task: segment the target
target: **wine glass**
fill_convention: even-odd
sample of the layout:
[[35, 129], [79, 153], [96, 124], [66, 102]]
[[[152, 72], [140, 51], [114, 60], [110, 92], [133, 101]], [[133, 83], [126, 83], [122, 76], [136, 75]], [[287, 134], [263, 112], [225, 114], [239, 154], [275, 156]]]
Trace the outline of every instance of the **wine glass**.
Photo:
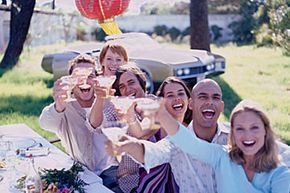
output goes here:
[[86, 81], [88, 77], [92, 73], [94, 68], [90, 67], [78, 67], [73, 70], [72, 76], [73, 76], [77, 77], [83, 81], [83, 85], [82, 83], [79, 87], [85, 89], [92, 87], [88, 84], [87, 85], [87, 81]]
[[97, 73], [97, 75], [102, 75], [103, 73], [103, 66], [101, 64], [97, 63], [95, 68]]
[[109, 94], [109, 90], [113, 84], [116, 79], [116, 76], [114, 75], [107, 76], [101, 75], [98, 76], [94, 79], [97, 80], [99, 84], [101, 87], [105, 87], [107, 88], [106, 93], [106, 98], [108, 98]]
[[15, 188], [16, 177], [17, 171], [15, 167], [17, 160], [16, 152], [15, 149], [14, 142], [7, 140], [1, 140], [0, 143], [1, 159], [4, 163], [5, 165], [5, 169], [7, 172], [7, 174], [5, 176], [9, 186], [9, 189], [14, 190]]
[[[107, 136], [107, 138], [113, 142], [114, 144], [118, 144], [120, 138], [126, 134], [128, 130], [129, 125], [128, 124], [128, 123], [120, 121], [110, 121], [103, 123], [102, 128], [102, 133]], [[121, 160], [122, 155], [116, 155], [117, 160], [120, 162]]]
[[6, 168], [7, 168], [13, 164], [13, 161], [16, 156], [16, 152], [14, 151], [15, 149], [13, 144], [12, 141], [4, 140], [1, 139], [0, 142], [0, 161], [4, 161], [5, 163]]
[[7, 176], [7, 180], [9, 185], [9, 190], [12, 192], [17, 192], [21, 191], [21, 193], [24, 189], [24, 184], [19, 183], [19, 179], [26, 177], [29, 172], [28, 164], [28, 159], [23, 157], [18, 156], [14, 158], [14, 159], [12, 167], [10, 168]]
[[120, 113], [124, 114], [127, 113], [128, 110], [134, 101], [134, 97], [126, 96], [114, 96], [110, 98], [111, 101], [114, 105], [116, 109], [120, 111]]
[[67, 98], [64, 100], [67, 102], [71, 101], [75, 101], [77, 99], [72, 98], [71, 95], [72, 89], [76, 86], [77, 82], [77, 78], [70, 75], [66, 76], [61, 77], [61, 85], [66, 85], [62, 88], [65, 90], [66, 90], [67, 94]]
[[141, 121], [141, 125], [142, 129], [159, 129], [159, 127], [154, 127], [155, 125], [155, 116], [157, 112], [160, 107], [160, 103], [161, 99], [160, 97], [150, 98], [152, 97], [146, 97], [144, 98], [140, 98], [136, 100], [137, 104], [137, 108], [141, 110], [143, 113], [143, 120]]
[[0, 140], [0, 161], [1, 161], [5, 160], [6, 156], [6, 152], [8, 151], [8, 141]]
[[[9, 146], [9, 142], [7, 141], [5, 141], [1, 139], [0, 142], [0, 154], [1, 170], [3, 170], [1, 169], [6, 170], [7, 168], [7, 163], [6, 156], [8, 151], [10, 147]], [[3, 179], [4, 178], [1, 174], [0, 177], [1, 178]]]
[[[8, 141], [5, 141], [1, 139], [0, 142], [0, 154], [1, 170], [6, 170], [7, 166], [6, 154], [9, 148]], [[4, 178], [4, 176], [2, 175], [0, 175], [1, 182]]]

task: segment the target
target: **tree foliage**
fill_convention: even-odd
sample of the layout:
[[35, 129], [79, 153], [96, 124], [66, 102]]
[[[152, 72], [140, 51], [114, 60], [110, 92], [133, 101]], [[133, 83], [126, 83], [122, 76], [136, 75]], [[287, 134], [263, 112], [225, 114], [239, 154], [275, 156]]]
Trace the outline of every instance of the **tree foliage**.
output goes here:
[[218, 14], [222, 14], [237, 13], [239, 11], [240, 7], [240, 0], [208, 0], [208, 5], [209, 13]]
[[272, 0], [271, 2], [270, 0], [268, 5], [269, 7], [270, 27], [272, 34], [273, 34], [272, 39], [275, 44], [283, 48], [284, 54], [290, 56], [290, 1], [282, 0]]
[[255, 43], [259, 46], [273, 46], [273, 45], [281, 47], [286, 55], [290, 55], [290, 4], [290, 0], [270, 0], [266, 1], [262, 0], [241, 0], [241, 4], [240, 13], [243, 19], [237, 22], [233, 22], [229, 27], [232, 28], [233, 33], [234, 37], [234, 41], [239, 45], [240, 44]]
[[242, 17], [243, 18], [239, 21], [234, 22], [229, 25], [233, 32], [234, 40], [238, 45], [243, 44], [254, 43], [255, 41], [255, 36], [254, 32], [258, 27], [258, 22], [256, 17], [255, 19], [255, 14], [262, 3], [263, 2], [258, 1], [246, 0], [241, 0], [241, 4], [239, 12]]
[[[163, 15], [174, 14], [189, 15], [190, 13], [190, 2], [179, 1], [181, 2], [172, 3], [168, 5], [168, 3], [160, 2], [148, 2], [141, 6], [141, 13], [145, 15]], [[209, 13], [219, 14], [224, 13], [236, 13], [239, 11], [240, 5], [240, 0], [208, 0], [208, 7]]]

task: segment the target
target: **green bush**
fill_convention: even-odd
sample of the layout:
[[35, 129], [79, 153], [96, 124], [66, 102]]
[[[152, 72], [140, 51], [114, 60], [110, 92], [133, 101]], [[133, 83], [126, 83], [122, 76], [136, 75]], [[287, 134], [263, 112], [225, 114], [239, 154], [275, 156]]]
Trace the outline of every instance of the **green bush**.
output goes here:
[[254, 17], [254, 15], [257, 11], [259, 7], [262, 4], [258, 1], [246, 0], [241, 0], [240, 15], [241, 13], [242, 18], [240, 21], [236, 21], [231, 23], [228, 27], [232, 30], [234, 38], [234, 40], [233, 41], [239, 45], [251, 43], [255, 43], [255, 36], [254, 32], [258, 25], [257, 18]]
[[268, 47], [272, 47], [273, 46], [273, 42], [272, 38], [271, 31], [269, 28], [268, 24], [263, 24], [259, 29], [257, 32], [255, 37], [257, 46], [260, 47], [264, 46]]
[[279, 1], [277, 0], [272, 2], [269, 6], [270, 6], [269, 13], [270, 20], [270, 24], [273, 36], [272, 38], [275, 44], [283, 49], [283, 54], [290, 56], [290, 5], [290, 1], [286, 2], [286, 0], [281, 0]]
[[91, 33], [91, 34], [95, 36], [95, 40], [100, 41], [104, 41], [105, 37], [106, 37], [106, 33], [104, 32], [102, 28], [98, 27]]
[[290, 56], [290, 0], [273, 0], [269, 1], [251, 0], [241, 0], [240, 13], [242, 17], [240, 21], [231, 23], [229, 27], [233, 30], [234, 40], [238, 45], [250, 43], [257, 43], [258, 46], [270, 46], [274, 45], [282, 48], [284, 55]]
[[190, 35], [190, 26], [188, 27], [180, 33], [182, 34], [180, 35], [185, 36]]
[[168, 31], [169, 36], [170, 34], [171, 41], [175, 41], [181, 33], [180, 30], [175, 27], [170, 28]]
[[223, 28], [220, 27], [216, 25], [212, 25], [210, 28], [211, 32], [211, 37], [212, 35], [211, 39], [213, 42], [217, 42], [219, 38], [223, 37], [222, 36], [221, 32]]
[[168, 31], [168, 27], [165, 25], [158, 25], [154, 27], [154, 33], [159, 36], [165, 36], [166, 35]]

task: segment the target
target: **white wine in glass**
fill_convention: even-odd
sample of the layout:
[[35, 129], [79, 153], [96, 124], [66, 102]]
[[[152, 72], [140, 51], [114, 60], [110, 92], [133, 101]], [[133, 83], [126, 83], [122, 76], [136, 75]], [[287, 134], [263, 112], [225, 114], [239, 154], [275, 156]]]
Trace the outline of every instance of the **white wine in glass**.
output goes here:
[[128, 110], [134, 101], [134, 97], [126, 96], [114, 96], [110, 98], [111, 101], [114, 105], [116, 109], [122, 111], [120, 112], [126, 114]]
[[79, 87], [85, 89], [92, 87], [88, 84], [87, 83], [87, 79], [93, 71], [95, 69], [91, 67], [87, 68], [89, 67], [78, 67], [73, 70], [72, 76], [77, 77], [77, 78], [82, 80], [83, 82], [84, 83], [79, 86]]
[[[128, 130], [128, 126], [129, 127], [127, 123], [119, 121], [108, 121], [110, 122], [105, 122], [102, 126], [102, 133], [107, 136], [108, 139], [112, 141], [112, 143], [117, 144], [118, 144], [120, 138], [126, 134]], [[121, 160], [122, 155], [116, 155], [117, 160], [120, 162]]]
[[155, 116], [157, 112], [160, 107], [160, 104], [161, 98], [157, 97], [156, 98], [152, 98], [146, 97], [148, 98], [140, 98], [136, 100], [137, 102], [137, 106], [143, 113], [144, 117], [141, 123], [142, 130], [143, 129], [156, 129], [160, 127], [154, 127], [155, 123]]
[[116, 76], [114, 75], [107, 76], [101, 75], [98, 76], [94, 79], [98, 81], [98, 82], [101, 87], [105, 87], [107, 88], [106, 97], [106, 99], [109, 95], [109, 90], [113, 84], [116, 79]]
[[66, 85], [62, 88], [65, 90], [66, 90], [67, 94], [67, 98], [65, 100], [66, 102], [75, 101], [76, 99], [71, 97], [72, 89], [76, 86], [78, 81], [77, 78], [70, 75], [66, 76], [61, 77], [61, 85]]
[[[133, 103], [135, 98], [132, 96], [112, 96], [110, 99], [118, 113], [121, 113], [123, 117], [126, 114], [127, 114], [127, 112], [130, 107]], [[128, 122], [127, 121], [124, 117], [123, 118], [122, 116], [120, 121], [124, 122]]]

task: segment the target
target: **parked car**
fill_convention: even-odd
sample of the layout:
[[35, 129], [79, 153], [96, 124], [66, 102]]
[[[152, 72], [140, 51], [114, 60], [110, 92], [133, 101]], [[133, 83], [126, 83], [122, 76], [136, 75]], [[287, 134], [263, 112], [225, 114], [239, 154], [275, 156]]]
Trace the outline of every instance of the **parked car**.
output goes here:
[[[177, 76], [191, 86], [195, 84], [196, 82], [209, 76], [221, 74], [225, 72], [225, 58], [219, 55], [211, 53], [207, 51], [194, 49], [188, 50], [168, 47], [158, 43], [145, 33], [126, 33], [122, 34], [107, 36], [105, 40], [108, 41], [116, 41], [122, 43], [127, 48], [130, 61], [135, 61], [145, 74], [148, 80], [148, 90], [151, 94], [165, 78], [169, 76]], [[60, 77], [60, 76], [68, 74], [68, 61], [80, 53], [85, 53], [90, 54], [98, 58], [99, 53], [103, 43], [88, 43], [83, 45], [69, 48], [67, 51], [61, 53], [45, 54], [42, 60], [42, 68], [46, 71], [54, 74], [55, 79]]]

